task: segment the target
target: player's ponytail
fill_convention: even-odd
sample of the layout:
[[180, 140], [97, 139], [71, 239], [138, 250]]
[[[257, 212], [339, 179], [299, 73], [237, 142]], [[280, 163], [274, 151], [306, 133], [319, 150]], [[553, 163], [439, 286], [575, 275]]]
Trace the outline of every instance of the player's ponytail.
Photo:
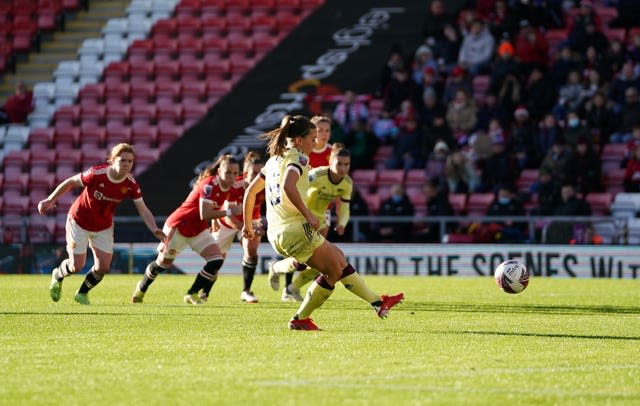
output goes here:
[[262, 135], [261, 138], [268, 140], [267, 150], [268, 150], [270, 156], [278, 156], [283, 154], [287, 147], [288, 140], [297, 137], [305, 137], [315, 126], [307, 117], [300, 115], [293, 116], [285, 115], [282, 120], [280, 127]]

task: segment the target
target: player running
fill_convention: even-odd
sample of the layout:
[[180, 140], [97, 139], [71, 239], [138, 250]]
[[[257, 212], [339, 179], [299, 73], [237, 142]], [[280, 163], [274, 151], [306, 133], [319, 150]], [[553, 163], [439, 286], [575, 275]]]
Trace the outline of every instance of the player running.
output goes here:
[[196, 183], [185, 201], [169, 216], [165, 222], [163, 230], [167, 236], [166, 240], [159, 244], [157, 258], [147, 266], [143, 278], [137, 285], [132, 297], [132, 303], [142, 303], [144, 295], [159, 273], [164, 271], [170, 267], [178, 254], [188, 245], [207, 262], [197, 275], [192, 285], [184, 297], [184, 302], [195, 305], [203, 303], [197, 293], [203, 289], [211, 289], [217, 278], [217, 274], [223, 263], [223, 254], [210, 232], [210, 220], [242, 213], [242, 206], [240, 205], [224, 209], [223, 205], [233, 184], [239, 173], [239, 164], [233, 156], [228, 154], [222, 156], [210, 167], [206, 169], [200, 174]]
[[[264, 202], [264, 191], [257, 196], [252, 218], [257, 231], [255, 237], [251, 239], [243, 238], [242, 233], [243, 219], [242, 215], [218, 218], [212, 221], [213, 230], [212, 234], [225, 258], [236, 236], [241, 243], [243, 248], [242, 270], [243, 276], [243, 290], [239, 299], [247, 303], [257, 303], [258, 299], [251, 290], [252, 285], [258, 260], [258, 249], [262, 236], [261, 207]], [[264, 164], [257, 152], [251, 151], [244, 157], [243, 173], [236, 181], [232, 187], [227, 200], [227, 207], [241, 205], [244, 198], [244, 191], [253, 179], [258, 176]], [[202, 301], [207, 302], [211, 287], [206, 286], [199, 295]]]
[[380, 318], [386, 317], [390, 309], [403, 299], [402, 293], [393, 296], [377, 295], [368, 288], [364, 281], [351, 265], [347, 263], [343, 253], [338, 247], [329, 242], [317, 231], [321, 224], [306, 205], [307, 190], [309, 187], [307, 154], [313, 149], [316, 133], [315, 125], [306, 116], [284, 116], [280, 127], [263, 135], [268, 141], [269, 159], [261, 172], [261, 176], [255, 178], [246, 190], [243, 208], [244, 220], [243, 235], [248, 238], [253, 238], [255, 233], [251, 217], [258, 192], [265, 190], [266, 194], [268, 227], [267, 234], [272, 247], [281, 255], [293, 258], [300, 263], [305, 263], [322, 273], [310, 286], [304, 299], [296, 313], [288, 323], [289, 329], [302, 330], [319, 330], [310, 317], [311, 313], [323, 304], [333, 292], [336, 283], [340, 282], [349, 290], [372, 305]]
[[153, 215], [144, 202], [139, 185], [130, 173], [133, 167], [135, 155], [134, 149], [130, 144], [122, 143], [113, 147], [107, 159], [108, 164], [93, 166], [83, 172], [72, 176], [62, 181], [48, 197], [38, 203], [37, 209], [41, 215], [54, 208], [58, 198], [72, 188], [83, 188], [81, 194], [73, 203], [67, 215], [66, 227], [66, 245], [69, 257], [52, 270], [52, 276], [49, 289], [51, 298], [55, 302], [60, 301], [62, 284], [64, 278], [81, 270], [85, 266], [88, 245], [94, 256], [94, 266], [86, 275], [84, 280], [74, 297], [75, 301], [84, 305], [89, 305], [88, 292], [99, 283], [110, 268], [113, 252], [113, 215], [118, 205], [125, 199], [131, 198], [139, 214], [150, 231], [161, 241], [166, 236], [157, 225]]

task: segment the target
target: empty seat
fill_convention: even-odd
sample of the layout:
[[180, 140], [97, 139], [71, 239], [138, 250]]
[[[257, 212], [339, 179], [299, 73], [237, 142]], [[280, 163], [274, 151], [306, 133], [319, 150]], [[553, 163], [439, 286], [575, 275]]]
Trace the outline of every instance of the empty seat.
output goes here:
[[131, 103], [131, 120], [132, 124], [141, 123], [147, 124], [147, 125], [155, 123], [157, 119], [157, 107], [153, 104], [148, 104], [140, 102], [138, 103]]
[[517, 186], [519, 191], [524, 192], [529, 192], [532, 184], [538, 180], [539, 174], [539, 169], [525, 169], [521, 171], [520, 175], [517, 180]]
[[351, 177], [355, 185], [360, 185], [368, 187], [375, 187], [377, 183], [377, 176], [378, 174], [376, 170], [370, 169], [357, 169], [351, 172]]
[[467, 214], [470, 216], [486, 215], [488, 208], [494, 199], [494, 193], [473, 193], [469, 195], [467, 202]]
[[158, 143], [158, 131], [155, 126], [138, 124], [134, 123], [132, 126], [131, 141], [135, 146], [148, 147], [156, 147]]
[[610, 207], [612, 215], [616, 217], [635, 217], [637, 212], [640, 211], [640, 193], [617, 193]]
[[448, 199], [454, 211], [457, 215], [465, 214], [466, 212], [467, 194], [463, 193], [449, 193]]
[[106, 132], [105, 128], [101, 125], [91, 122], [82, 124], [81, 128], [80, 147], [83, 149], [89, 148], [100, 149], [104, 147], [106, 138]]
[[46, 171], [52, 170], [55, 164], [56, 159], [57, 155], [55, 150], [51, 149], [36, 149], [31, 151], [30, 167], [32, 171], [37, 168], [42, 168]]
[[378, 172], [377, 185], [386, 185], [390, 186], [395, 184], [402, 185], [404, 182], [405, 172], [401, 169], [383, 169]]
[[591, 206], [593, 215], [607, 215], [610, 213], [610, 209], [613, 199], [613, 193], [591, 193], [587, 194], [585, 199]]
[[425, 185], [427, 180], [426, 173], [424, 169], [414, 169], [407, 171], [405, 179], [405, 186], [409, 187], [410, 186], [416, 186], [421, 187]]
[[31, 131], [28, 138], [29, 148], [33, 151], [39, 150], [46, 149], [50, 148], [53, 144], [55, 129], [50, 127], [45, 128], [38, 128]]
[[36, 215], [29, 216], [27, 231], [29, 242], [36, 244], [41, 243], [52, 243], [53, 241], [55, 229], [55, 219], [51, 217]]
[[604, 175], [604, 179], [603, 183], [607, 192], [615, 194], [619, 193], [624, 191], [623, 183], [625, 171], [625, 169], [609, 169]]

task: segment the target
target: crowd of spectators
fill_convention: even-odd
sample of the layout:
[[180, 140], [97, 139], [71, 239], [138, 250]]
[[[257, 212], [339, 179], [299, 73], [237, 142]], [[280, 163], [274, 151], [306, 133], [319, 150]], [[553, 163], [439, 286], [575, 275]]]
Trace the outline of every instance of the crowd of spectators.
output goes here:
[[[425, 169], [428, 178], [439, 185], [439, 193], [495, 193], [495, 200], [486, 214], [504, 214], [579, 215], [590, 211], [584, 197], [590, 193], [603, 192], [601, 151], [607, 143], [627, 144], [627, 152], [620, 159], [620, 168], [626, 168], [624, 191], [640, 191], [640, 30], [634, 30], [635, 20], [629, 16], [640, 14], [639, 2], [616, 1], [564, 0], [531, 1], [523, 0], [469, 0], [464, 8], [454, 13], [442, 0], [432, 0], [426, 12], [421, 44], [415, 49], [405, 49], [400, 45], [393, 46], [382, 69], [379, 87], [373, 92], [384, 101], [381, 111], [372, 113], [350, 93], [332, 114], [339, 130], [334, 135], [354, 150], [353, 169], [372, 167], [375, 150], [384, 146], [393, 150], [383, 164], [385, 169]], [[505, 241], [520, 241], [528, 238], [522, 224], [502, 224], [500, 235]], [[518, 189], [517, 182], [521, 171], [537, 169], [541, 177], [526, 190]], [[596, 11], [616, 6], [620, 17], [607, 19]], [[581, 204], [567, 206], [565, 195], [569, 188]]]

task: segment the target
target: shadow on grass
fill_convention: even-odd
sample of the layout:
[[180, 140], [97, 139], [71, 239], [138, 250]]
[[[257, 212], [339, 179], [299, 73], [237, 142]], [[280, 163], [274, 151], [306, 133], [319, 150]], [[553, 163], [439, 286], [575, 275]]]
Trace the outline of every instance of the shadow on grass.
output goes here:
[[403, 304], [400, 309], [404, 310], [446, 312], [497, 313], [530, 313], [553, 314], [581, 314], [585, 315], [596, 314], [640, 314], [640, 307], [613, 306], [601, 305], [586, 306], [562, 305], [510, 304], [479, 304], [457, 303], [417, 302]]
[[624, 336], [602, 335], [590, 335], [570, 334], [548, 333], [534, 333], [512, 332], [486, 331], [444, 331], [441, 333], [448, 334], [473, 335], [480, 335], [509, 336], [532, 337], [557, 338], [568, 338], [606, 340], [623, 340], [640, 341], [640, 337], [636, 336]]

